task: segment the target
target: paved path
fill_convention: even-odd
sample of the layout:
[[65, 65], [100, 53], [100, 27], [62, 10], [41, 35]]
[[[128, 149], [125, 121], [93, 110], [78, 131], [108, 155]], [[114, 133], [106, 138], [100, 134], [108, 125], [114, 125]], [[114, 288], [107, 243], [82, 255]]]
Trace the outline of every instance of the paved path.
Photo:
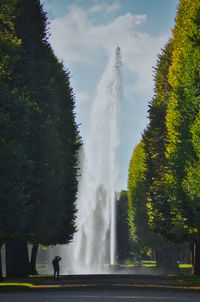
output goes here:
[[200, 302], [200, 286], [170, 279], [166, 276], [129, 275], [120, 275], [114, 274], [112, 275], [74, 275], [62, 276], [61, 281], [55, 281], [51, 278], [44, 278], [44, 281], [37, 285], [25, 292], [7, 293], [0, 293], [0, 302], [80, 302], [132, 302], [130, 301], [139, 302]]
[[5, 302], [132, 302], [130, 301], [139, 302], [200, 302], [200, 293], [186, 292], [172, 292], [156, 290], [146, 290], [130, 289], [128, 290], [123, 288], [113, 289], [110, 288], [106, 289], [96, 288], [98, 289], [89, 289], [80, 288], [76, 289], [72, 289], [53, 291], [36, 292], [14, 293], [8, 293], [0, 294], [0, 301]]

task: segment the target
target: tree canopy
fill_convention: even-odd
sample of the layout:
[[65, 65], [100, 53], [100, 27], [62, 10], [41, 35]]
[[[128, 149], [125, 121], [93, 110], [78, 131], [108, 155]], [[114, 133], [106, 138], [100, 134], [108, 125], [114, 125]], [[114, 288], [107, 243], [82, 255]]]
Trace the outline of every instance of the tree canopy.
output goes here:
[[[200, 116], [199, 109], [200, 88], [199, 84], [200, 78], [200, 3], [199, 1], [180, 0], [174, 27], [172, 39], [166, 45], [158, 59], [155, 69], [154, 80], [155, 84], [153, 99], [149, 106], [149, 124], [143, 135], [143, 142], [145, 165], [144, 175], [146, 195], [146, 204], [148, 211], [148, 224], [152, 230], [171, 242], [188, 242], [192, 245], [193, 265], [193, 272], [200, 275], [200, 224], [199, 220], [200, 210], [199, 189], [200, 185], [199, 150], [199, 120]], [[139, 168], [141, 160], [139, 156], [136, 164]], [[134, 212], [131, 216], [135, 224], [136, 220]], [[138, 174], [136, 170], [135, 178]]]
[[[8, 242], [8, 255], [13, 248], [11, 240], [16, 247], [16, 241], [20, 241], [43, 245], [68, 243], [73, 237], [75, 230], [77, 181], [78, 165], [78, 152], [81, 144], [77, 126], [75, 120], [75, 98], [70, 83], [70, 74], [57, 59], [48, 42], [48, 24], [46, 15], [39, 0], [3, 0], [0, 4], [0, 87], [1, 94], [0, 101], [1, 106], [0, 121], [1, 144], [0, 149], [1, 157], [0, 162], [2, 174], [0, 185], [1, 189], [0, 202], [0, 235], [3, 242]], [[8, 267], [12, 275], [12, 264]], [[16, 261], [12, 261], [14, 266]]]

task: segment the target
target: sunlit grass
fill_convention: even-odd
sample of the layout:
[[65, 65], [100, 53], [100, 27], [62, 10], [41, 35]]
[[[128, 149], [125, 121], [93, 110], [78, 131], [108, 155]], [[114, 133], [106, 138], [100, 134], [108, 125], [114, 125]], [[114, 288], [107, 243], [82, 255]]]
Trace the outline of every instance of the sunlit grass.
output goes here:
[[2, 282], [1, 284], [0, 282], [0, 287], [5, 286], [16, 286], [29, 287], [29, 288], [33, 287], [33, 284], [29, 283], [25, 283], [17, 282], [19, 283], [9, 282]]
[[195, 275], [190, 274], [188, 275], [170, 275], [169, 278], [172, 279], [180, 281], [182, 281], [191, 285], [199, 285], [200, 287], [200, 277]]
[[0, 292], [11, 292], [26, 291], [31, 289], [32, 287], [33, 289], [33, 284], [29, 283], [15, 282], [3, 282], [1, 283], [0, 284]]
[[190, 264], [179, 264], [179, 268], [192, 268], [192, 265]]
[[35, 287], [35, 286], [39, 286], [45, 284], [51, 283], [52, 279], [53, 281], [53, 276], [51, 275], [29, 275], [29, 277], [21, 278], [6, 278], [5, 275], [3, 279], [0, 283], [0, 292], [9, 292], [24, 291], [29, 290]]
[[124, 265], [122, 266], [131, 267], [139, 267], [137, 266], [142, 267], [156, 267], [156, 262], [154, 261], [132, 261], [128, 259], [129, 260], [126, 260]]
[[[0, 284], [0, 292], [7, 292], [34, 291], [40, 288], [45, 287], [55, 288], [56, 291], [57, 283], [51, 282], [54, 280], [52, 275], [32, 275], [26, 278], [4, 278], [2, 282]], [[194, 275], [188, 274], [183, 275], [177, 274], [179, 275], [170, 275], [166, 276], [166, 281], [167, 279], [170, 281], [165, 283], [165, 287], [169, 287], [174, 284], [174, 286], [181, 286], [190, 288], [197, 287], [195, 288], [200, 288], [200, 277]], [[146, 262], [142, 264], [144, 265], [143, 266], [148, 268], [149, 267], [156, 271], [155, 263], [150, 262]], [[65, 282], [58, 285], [64, 286], [68, 283], [66, 278], [66, 284]], [[160, 284], [159, 283], [154, 285], [156, 288], [157, 284], [159, 288]], [[185, 267], [184, 263], [181, 267]], [[65, 278], [63, 278], [64, 282]], [[188, 265], [185, 266], [188, 267]], [[73, 286], [73, 284], [70, 285]]]
[[[128, 259], [129, 260], [126, 260], [124, 265], [122, 266], [131, 267], [139, 267], [137, 266], [144, 267], [156, 267], [156, 262], [154, 261], [132, 261]], [[186, 264], [180, 263], [179, 266], [179, 268], [187, 269], [188, 268], [192, 268], [192, 265], [190, 264]]]

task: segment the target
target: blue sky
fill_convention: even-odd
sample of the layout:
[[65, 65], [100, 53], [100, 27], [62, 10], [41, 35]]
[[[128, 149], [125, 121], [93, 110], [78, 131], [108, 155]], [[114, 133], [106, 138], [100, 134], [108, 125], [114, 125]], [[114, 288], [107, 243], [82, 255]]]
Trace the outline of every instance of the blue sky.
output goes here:
[[114, 47], [120, 46], [122, 54], [123, 68], [123, 98], [121, 108], [120, 131], [120, 145], [118, 154], [119, 168], [119, 177], [118, 190], [127, 189], [128, 166], [134, 147], [140, 142], [141, 136], [148, 122], [147, 116], [148, 102], [152, 99], [153, 93], [153, 80], [152, 78], [153, 70], [152, 66], [156, 65], [157, 55], [171, 36], [171, 31], [174, 25], [174, 20], [179, 0], [118, 0], [114, 1], [92, 0], [43, 0], [42, 2], [50, 22], [50, 42], [56, 54], [64, 63], [65, 67], [69, 69], [71, 74], [71, 85], [76, 96], [76, 103], [77, 121], [80, 125], [80, 133], [83, 139], [87, 137], [88, 129], [88, 123], [91, 106], [96, 90], [97, 85], [104, 71]]

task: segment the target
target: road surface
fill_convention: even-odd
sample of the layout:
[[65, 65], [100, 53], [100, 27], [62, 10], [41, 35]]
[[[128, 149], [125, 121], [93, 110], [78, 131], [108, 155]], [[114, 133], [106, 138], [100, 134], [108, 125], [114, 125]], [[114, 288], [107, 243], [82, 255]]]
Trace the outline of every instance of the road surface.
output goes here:
[[89, 289], [80, 288], [76, 289], [71, 289], [52, 291], [27, 292], [21, 293], [0, 293], [0, 301], [5, 302], [132, 302], [130, 301], [139, 302], [195, 302], [200, 301], [200, 293], [173, 291], [158, 290], [131, 289], [119, 288], [115, 289], [107, 288], [97, 288]]

